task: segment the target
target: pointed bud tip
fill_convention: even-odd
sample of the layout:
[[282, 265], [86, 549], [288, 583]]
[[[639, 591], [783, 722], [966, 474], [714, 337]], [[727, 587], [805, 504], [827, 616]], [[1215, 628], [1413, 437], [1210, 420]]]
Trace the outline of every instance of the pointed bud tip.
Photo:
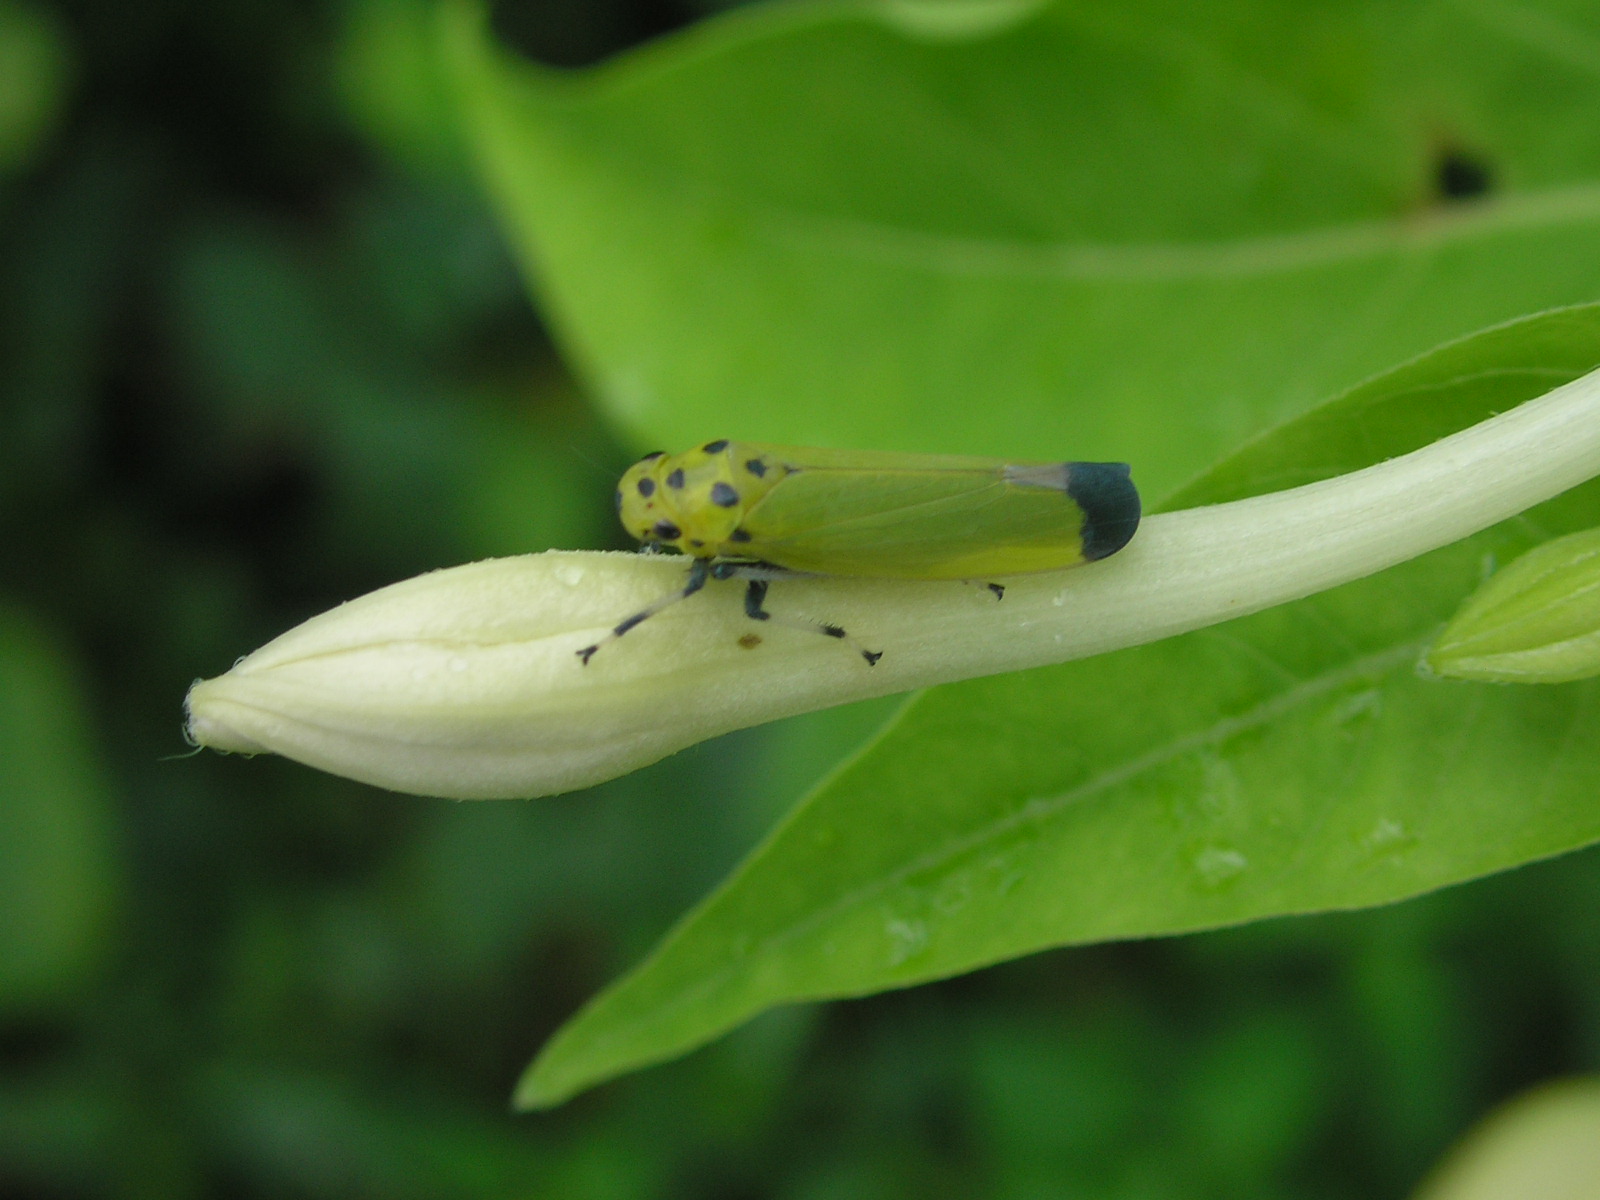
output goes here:
[[266, 748], [238, 730], [231, 719], [233, 706], [216, 694], [224, 679], [198, 680], [191, 687], [184, 701], [185, 718], [184, 735], [190, 745], [227, 753], [254, 754], [266, 752]]

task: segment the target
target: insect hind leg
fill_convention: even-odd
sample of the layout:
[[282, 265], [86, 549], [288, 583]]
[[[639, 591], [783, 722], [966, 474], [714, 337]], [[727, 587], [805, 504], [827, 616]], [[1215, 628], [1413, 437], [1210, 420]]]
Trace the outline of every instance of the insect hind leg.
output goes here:
[[882, 656], [882, 652], [870, 651], [838, 625], [792, 617], [775, 616], [764, 608], [764, 602], [770, 583], [770, 578], [749, 578], [744, 603], [746, 614], [753, 620], [766, 621], [785, 627], [808, 630], [843, 641], [862, 656], [869, 666], [874, 665]]
[[694, 559], [690, 568], [688, 580], [683, 588], [667, 594], [638, 612], [626, 618], [618, 624], [601, 640], [575, 652], [583, 665], [587, 666], [592, 657], [604, 646], [619, 639], [644, 621], [701, 590], [712, 575], [711, 565], [707, 560]]

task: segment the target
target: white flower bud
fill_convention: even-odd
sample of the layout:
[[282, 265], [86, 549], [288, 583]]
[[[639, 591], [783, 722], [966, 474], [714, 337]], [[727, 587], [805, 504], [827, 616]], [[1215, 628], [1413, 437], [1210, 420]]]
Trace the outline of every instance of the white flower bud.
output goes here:
[[1147, 518], [1131, 545], [1109, 559], [1064, 571], [1012, 578], [1001, 601], [978, 584], [804, 578], [775, 582], [765, 605], [773, 614], [836, 623], [883, 657], [874, 667], [840, 641], [744, 616], [740, 581], [717, 581], [602, 647], [586, 667], [577, 655], [624, 618], [684, 585], [684, 559], [616, 553], [551, 552], [442, 570], [385, 588], [307, 621], [188, 694], [188, 734], [193, 741], [222, 751], [279, 753], [323, 769], [400, 791], [464, 798], [526, 797], [576, 789], [626, 773], [704, 738], [799, 712], [963, 678], [1058, 662], [1165, 637], [1282, 603], [1369, 574], [1485, 528], [1600, 472], [1600, 372], [1411, 454], [1335, 479], [1237, 502]]

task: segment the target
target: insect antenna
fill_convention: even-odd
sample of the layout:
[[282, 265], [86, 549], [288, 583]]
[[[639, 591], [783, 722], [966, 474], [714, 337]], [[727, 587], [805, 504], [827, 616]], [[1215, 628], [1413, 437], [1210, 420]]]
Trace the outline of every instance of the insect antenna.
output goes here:
[[566, 448], [571, 457], [589, 467], [594, 474], [609, 481], [614, 481], [617, 477], [617, 473], [614, 467], [602, 463], [588, 453], [577, 441], [567, 440]]

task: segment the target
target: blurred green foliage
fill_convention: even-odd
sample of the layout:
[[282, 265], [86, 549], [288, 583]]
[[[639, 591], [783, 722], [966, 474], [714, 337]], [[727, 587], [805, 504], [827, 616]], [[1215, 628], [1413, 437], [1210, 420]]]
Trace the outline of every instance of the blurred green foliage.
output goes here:
[[[1402, 1196], [1476, 1116], [1525, 1085], [1600, 1059], [1600, 857], [1588, 852], [1386, 910], [1275, 922], [1181, 939], [1053, 953], [912, 992], [769, 1014], [705, 1050], [536, 1118], [508, 1117], [505, 1098], [539, 1039], [638, 956], [751, 845], [808, 782], [887, 713], [882, 704], [725, 740], [591, 793], [533, 804], [450, 805], [382, 794], [275, 760], [179, 759], [177, 702], [187, 684], [316, 610], [395, 578], [478, 555], [613, 543], [608, 491], [626, 457], [550, 350], [482, 203], [442, 133], [409, 120], [405, 34], [369, 4], [29, 1], [67, 100], [0, 104], [0, 145], [27, 145], [0, 176], [0, 896], [0, 1193], [10, 1197], [411, 1197], [705, 1198]], [[551, 2], [505, 6], [503, 32], [548, 62], [584, 63], [701, 15], [693, 5]]]
[[110, 915], [118, 906], [122, 864], [116, 819], [97, 740], [93, 737], [84, 712], [80, 674], [65, 647], [20, 612], [0, 611], [0, 768], [0, 807], [7, 835], [0, 843], [0, 895], [7, 897], [7, 918], [0, 928], [0, 1016], [46, 1010], [88, 984], [107, 951]]
[[7, 0], [0, 4], [0, 178], [24, 166], [49, 133], [63, 101], [69, 72], [68, 57], [61, 34], [49, 12], [30, 5]]

